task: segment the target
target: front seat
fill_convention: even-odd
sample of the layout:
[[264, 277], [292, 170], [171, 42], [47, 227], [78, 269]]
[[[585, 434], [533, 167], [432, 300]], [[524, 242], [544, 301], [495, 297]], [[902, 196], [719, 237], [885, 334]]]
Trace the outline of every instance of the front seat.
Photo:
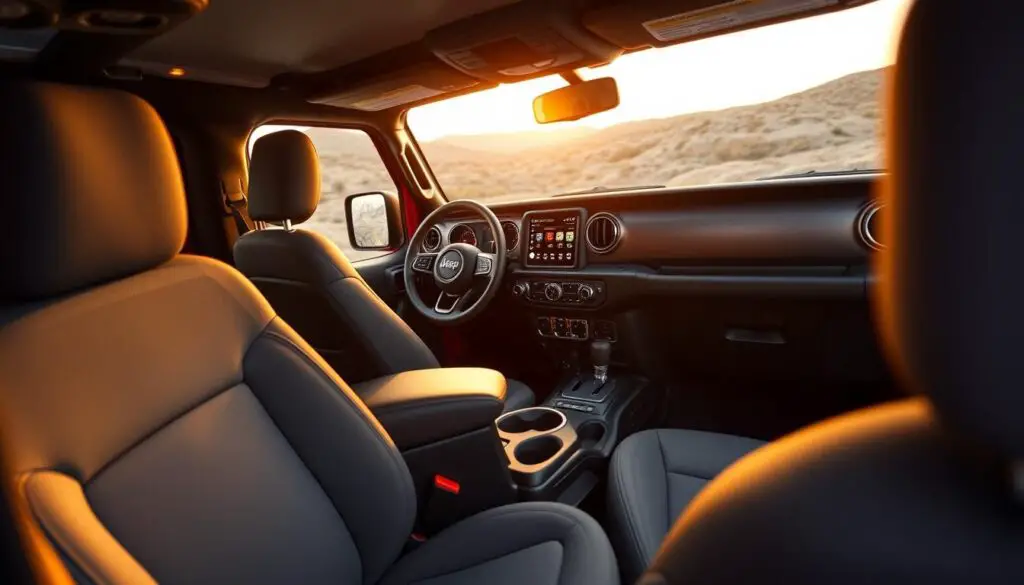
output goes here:
[[3, 422], [21, 502], [34, 521], [35, 536], [78, 582], [120, 584], [407, 584], [517, 583], [615, 584], [616, 566], [608, 540], [595, 520], [572, 507], [551, 503], [516, 504], [489, 510], [458, 523], [404, 556], [417, 509], [410, 472], [385, 431], [339, 376], [276, 314], [254, 286], [232, 267], [210, 259], [179, 254], [187, 227], [182, 177], [170, 138], [155, 110], [135, 96], [122, 92], [40, 83], [0, 84], [0, 170], [4, 180], [2, 212], [18, 220], [0, 233], [0, 268], [5, 324], [0, 333], [0, 370]]
[[[262, 229], [247, 233], [238, 239], [234, 248], [235, 266], [253, 281], [275, 309], [315, 348], [328, 363], [360, 393], [360, 382], [411, 370], [430, 369], [441, 367], [432, 352], [402, 319], [373, 292], [334, 243], [319, 233], [292, 228], [312, 217], [319, 203], [321, 186], [318, 154], [307, 134], [294, 130], [284, 130], [261, 137], [254, 143], [251, 157], [248, 212], [253, 220], [284, 225], [285, 229]], [[535, 394], [523, 383], [508, 378], [505, 405], [505, 412], [534, 405]]]
[[1024, 242], [1021, 158], [1024, 154], [1024, 114], [1018, 89], [1024, 89], [1024, 37], [1020, 19], [1009, 17], [1006, 2], [984, 1], [970, 3], [917, 1], [906, 16], [894, 72], [889, 78], [887, 152], [890, 174], [884, 181], [882, 231], [889, 248], [881, 252], [875, 293], [879, 327], [895, 371], [915, 397], [855, 412], [811, 427], [768, 445], [738, 462], [707, 486], [679, 520], [650, 568], [645, 583], [907, 584], [1024, 584], [1024, 394], [1021, 383], [1024, 336], [1024, 277], [1019, 269]]
[[631, 435], [616, 448], [609, 466], [608, 506], [610, 535], [615, 546], [622, 571], [628, 583], [639, 576], [653, 559], [669, 530], [681, 513], [706, 484], [734, 462], [763, 445], [762, 441], [741, 437], [686, 429], [653, 429]]

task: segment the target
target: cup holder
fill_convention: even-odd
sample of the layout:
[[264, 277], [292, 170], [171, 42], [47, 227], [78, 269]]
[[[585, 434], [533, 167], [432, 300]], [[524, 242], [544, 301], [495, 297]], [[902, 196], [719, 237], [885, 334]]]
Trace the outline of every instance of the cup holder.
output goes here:
[[576, 429], [577, 434], [581, 442], [581, 446], [585, 448], [596, 446], [604, 437], [606, 430], [605, 425], [597, 421], [591, 420], [583, 423], [580, 427]]
[[554, 432], [566, 424], [566, 418], [564, 414], [554, 409], [546, 407], [532, 407], [511, 412], [499, 417], [496, 422], [498, 429], [503, 432], [511, 434], [517, 434], [529, 432]]
[[562, 447], [562, 440], [554, 435], [543, 435], [525, 440], [516, 447], [514, 453], [516, 459], [521, 463], [525, 465], [535, 465], [543, 463], [558, 454]]

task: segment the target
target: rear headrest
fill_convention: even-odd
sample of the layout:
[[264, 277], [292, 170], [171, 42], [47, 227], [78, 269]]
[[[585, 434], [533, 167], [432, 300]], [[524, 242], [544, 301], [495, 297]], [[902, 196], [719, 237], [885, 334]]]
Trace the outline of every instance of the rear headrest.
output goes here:
[[894, 357], [906, 380], [916, 389], [928, 394], [949, 426], [1014, 458], [1024, 457], [1024, 175], [1024, 82], [1022, 29], [1018, 19], [1009, 18], [1002, 3], [974, 2], [965, 13], [963, 4], [954, 2], [916, 2], [907, 20], [901, 41], [888, 107], [891, 117], [888, 147], [891, 176], [886, 187], [887, 206], [883, 229], [892, 247], [882, 256], [880, 298], [882, 325]]
[[296, 224], [306, 221], [315, 211], [319, 203], [321, 187], [319, 161], [315, 147], [307, 135], [297, 130], [284, 130], [263, 136], [254, 143], [250, 164], [248, 213], [253, 220], [279, 223], [288, 220]]
[[182, 178], [173, 146], [163, 123], [151, 106], [133, 95], [123, 92], [41, 83], [1, 83], [0, 88], [0, 214], [7, 224], [0, 232], [0, 295], [5, 301], [40, 299], [141, 272], [175, 257], [183, 244], [187, 224]]

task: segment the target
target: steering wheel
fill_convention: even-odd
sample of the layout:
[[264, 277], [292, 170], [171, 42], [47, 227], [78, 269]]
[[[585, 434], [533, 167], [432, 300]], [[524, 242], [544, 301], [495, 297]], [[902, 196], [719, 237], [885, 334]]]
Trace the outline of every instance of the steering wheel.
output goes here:
[[[471, 200], [457, 200], [445, 204], [426, 217], [414, 234], [407, 250], [404, 268], [404, 280], [407, 294], [413, 306], [427, 318], [439, 324], [450, 325], [464, 322], [480, 314], [497, 293], [506, 267], [507, 256], [504, 233], [497, 217], [488, 207]], [[487, 253], [470, 244], [453, 242], [434, 253], [423, 252], [422, 245], [428, 231], [442, 220], [457, 212], [469, 212], [485, 220], [493, 235], [496, 253]], [[415, 273], [429, 274], [441, 292], [435, 302], [425, 303], [415, 285]]]

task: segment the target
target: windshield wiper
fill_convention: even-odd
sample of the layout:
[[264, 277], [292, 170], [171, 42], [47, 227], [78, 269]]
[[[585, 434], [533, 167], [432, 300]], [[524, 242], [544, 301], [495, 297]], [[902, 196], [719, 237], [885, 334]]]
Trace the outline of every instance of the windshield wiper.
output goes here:
[[642, 185], [638, 186], [610, 187], [598, 186], [576, 191], [555, 194], [551, 196], [553, 198], [578, 195], [600, 193], [609, 193], [626, 191], [639, 190], [659, 189], [666, 187], [663, 185]]
[[813, 170], [804, 172], [788, 174], [767, 176], [758, 178], [758, 181], [796, 178], [815, 177], [842, 176], [875, 174], [884, 173], [884, 169], [852, 169], [848, 170], [823, 171]]

